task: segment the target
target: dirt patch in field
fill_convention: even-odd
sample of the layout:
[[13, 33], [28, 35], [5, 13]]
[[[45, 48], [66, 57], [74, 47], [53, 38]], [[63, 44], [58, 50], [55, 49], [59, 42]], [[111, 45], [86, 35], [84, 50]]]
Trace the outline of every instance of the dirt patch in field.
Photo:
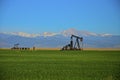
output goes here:
[[[106, 50], [111, 51], [109, 50], [113, 51], [115, 50], [115, 51], [119, 50], [120, 52], [120, 48], [83, 48], [83, 50], [102, 50], [100, 51], [104, 50], [108, 51]], [[61, 48], [35, 48], [35, 50], [61, 50]], [[10, 48], [0, 48], [0, 50], [10, 50]], [[33, 50], [33, 48], [30, 48], [30, 50]]]
[[[120, 48], [83, 48], [83, 50], [112, 50], [110, 51], [116, 50], [120, 50]], [[61, 48], [35, 48], [35, 50], [61, 50]], [[32, 51], [32, 48], [31, 49]]]
[[110, 51], [116, 50], [120, 50], [120, 48], [84, 48], [84, 50], [112, 50]]

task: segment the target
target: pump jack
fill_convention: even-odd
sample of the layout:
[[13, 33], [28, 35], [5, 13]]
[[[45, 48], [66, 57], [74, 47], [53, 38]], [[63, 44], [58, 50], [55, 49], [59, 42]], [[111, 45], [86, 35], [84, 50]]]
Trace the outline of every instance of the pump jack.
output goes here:
[[[61, 50], [83, 50], [83, 37], [80, 37], [75, 35], [71, 35], [71, 37], [70, 44], [68, 44], [64, 46], [63, 47]], [[75, 38], [74, 40], [72, 39]], [[74, 41], [75, 41], [75, 42], [74, 43]]]
[[18, 49], [19, 47], [18, 48], [19, 43], [15, 44], [14, 43], [14, 48]]

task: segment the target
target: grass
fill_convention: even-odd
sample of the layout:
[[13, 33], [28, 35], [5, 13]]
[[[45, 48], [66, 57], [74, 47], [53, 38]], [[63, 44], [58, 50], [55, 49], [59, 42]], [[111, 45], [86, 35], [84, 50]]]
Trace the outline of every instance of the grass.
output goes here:
[[0, 50], [0, 80], [120, 80], [120, 51], [66, 51], [44, 50], [30, 51], [4, 50]]

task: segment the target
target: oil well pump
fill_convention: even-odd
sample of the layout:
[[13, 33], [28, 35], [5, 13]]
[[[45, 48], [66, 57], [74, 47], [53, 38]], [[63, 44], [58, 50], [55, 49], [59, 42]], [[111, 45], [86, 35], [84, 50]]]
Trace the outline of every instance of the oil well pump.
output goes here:
[[71, 35], [71, 38], [69, 39], [71, 39], [69, 44], [68, 44], [64, 46], [63, 47], [61, 50], [83, 50], [83, 37], [80, 37], [75, 35]]
[[19, 43], [15, 44], [14, 43], [14, 48], [16, 49], [20, 48], [18, 47]]

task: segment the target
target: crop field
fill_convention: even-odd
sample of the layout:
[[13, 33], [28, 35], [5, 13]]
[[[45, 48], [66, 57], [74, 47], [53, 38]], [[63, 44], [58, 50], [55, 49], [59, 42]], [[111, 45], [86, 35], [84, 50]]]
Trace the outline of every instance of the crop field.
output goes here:
[[0, 80], [120, 80], [120, 51], [79, 51], [67, 51], [49, 50], [38, 50], [34, 51], [30, 50], [31, 51], [10, 50], [0, 50]]

